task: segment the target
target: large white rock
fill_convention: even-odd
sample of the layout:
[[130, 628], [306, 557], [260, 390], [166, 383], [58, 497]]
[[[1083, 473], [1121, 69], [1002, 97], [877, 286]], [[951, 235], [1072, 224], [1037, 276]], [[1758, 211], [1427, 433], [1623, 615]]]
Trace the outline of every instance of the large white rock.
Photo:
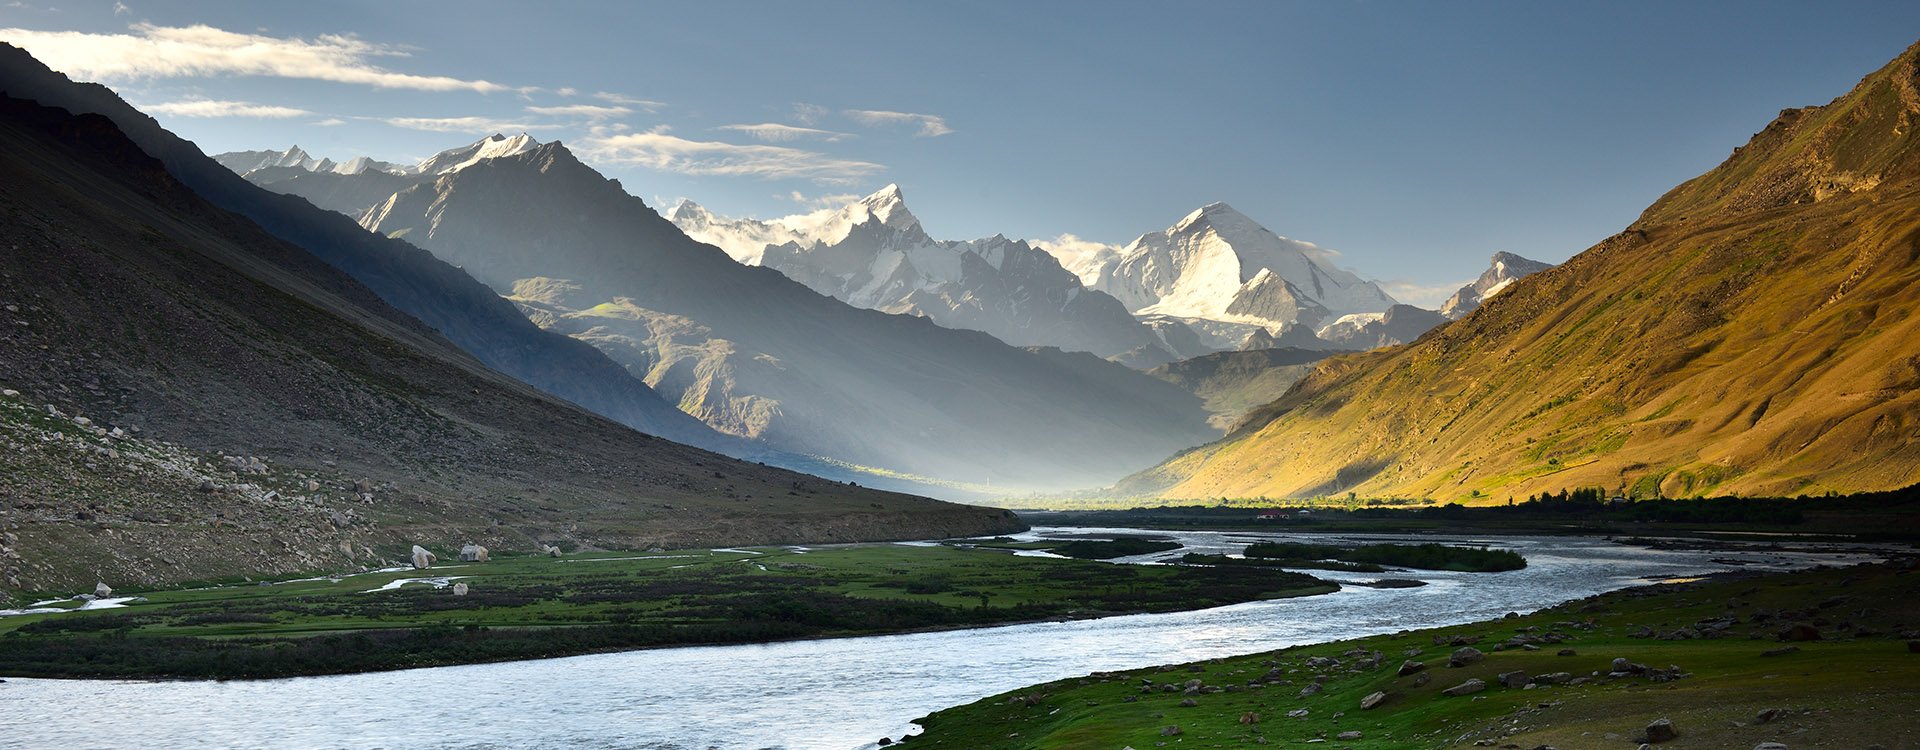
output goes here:
[[103, 582], [97, 582], [94, 594], [97, 598], [107, 598], [112, 595], [113, 589]]
[[460, 582], [458, 583], [454, 583], [452, 587], [452, 593], [456, 596], [466, 596], [469, 591], [468, 583]]
[[417, 569], [430, 569], [437, 558], [433, 553], [418, 545], [412, 546], [411, 559], [413, 566]]
[[459, 554], [461, 560], [467, 562], [487, 562], [489, 559], [489, 554], [486, 547], [475, 544], [468, 544], [463, 546]]

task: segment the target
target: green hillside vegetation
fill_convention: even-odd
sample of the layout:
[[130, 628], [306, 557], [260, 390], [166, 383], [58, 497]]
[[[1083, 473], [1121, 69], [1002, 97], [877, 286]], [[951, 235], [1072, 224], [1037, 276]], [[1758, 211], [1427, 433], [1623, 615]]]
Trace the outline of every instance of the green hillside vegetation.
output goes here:
[[1122, 483], [1121, 492], [1168, 498], [1346, 495], [1485, 504], [1567, 487], [1599, 487], [1637, 499], [1729, 495], [1816, 495], [1892, 489], [1920, 481], [1920, 318], [1920, 74], [1916, 47], [1826, 106], [1787, 111], [1717, 168], [1669, 192], [1628, 228], [1559, 266], [1523, 279], [1479, 309], [1409, 345], [1326, 360], [1287, 395], [1251, 413], [1226, 439], [1179, 455]]

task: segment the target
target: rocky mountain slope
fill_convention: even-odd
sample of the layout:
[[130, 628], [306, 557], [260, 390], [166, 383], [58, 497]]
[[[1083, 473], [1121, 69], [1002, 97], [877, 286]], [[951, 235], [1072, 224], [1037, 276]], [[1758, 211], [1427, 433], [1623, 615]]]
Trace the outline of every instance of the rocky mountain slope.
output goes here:
[[1318, 362], [1332, 356], [1335, 352], [1292, 348], [1266, 348], [1252, 350], [1214, 353], [1163, 365], [1147, 371], [1148, 375], [1182, 387], [1200, 397], [1211, 416], [1210, 423], [1224, 432], [1230, 429], [1249, 412], [1282, 396], [1296, 383], [1310, 373]]
[[1168, 361], [1201, 351], [1175, 351], [1114, 298], [1087, 289], [1049, 253], [1003, 235], [972, 241], [934, 240], [908, 209], [898, 186], [891, 185], [846, 207], [768, 221], [719, 217], [691, 202], [678, 203], [666, 216], [694, 239], [719, 246], [740, 262], [773, 268], [823, 294], [862, 308], [923, 316], [945, 327], [984, 331], [1015, 346], [1048, 346], [1134, 360]]
[[4, 96], [0, 105], [0, 426], [0, 597], [11, 591], [350, 568], [399, 559], [411, 544], [474, 541], [501, 549], [533, 549], [536, 545], [645, 547], [926, 537], [1017, 528], [1006, 513], [853, 487], [731, 459], [635, 432], [496, 372], [321, 259], [204, 200], [123, 135], [113, 122]]
[[1334, 348], [1353, 350], [1366, 350], [1409, 343], [1433, 328], [1447, 322], [1447, 318], [1435, 311], [1396, 303], [1380, 313], [1359, 313], [1343, 316], [1317, 331], [1314, 335]]
[[362, 219], [367, 229], [409, 241], [464, 269], [519, 303], [536, 322], [599, 347], [693, 415], [730, 434], [890, 472], [1013, 489], [1058, 488], [1112, 480], [1162, 454], [1212, 438], [1197, 399], [1178, 389], [1098, 358], [1050, 357], [1011, 347], [981, 332], [945, 329], [924, 318], [859, 309], [820, 294], [772, 269], [743, 266], [716, 247], [696, 242], [615, 183], [580, 162], [562, 144], [550, 143], [516, 155], [487, 159], [398, 193]]
[[1504, 290], [1520, 278], [1551, 268], [1553, 264], [1528, 259], [1512, 253], [1500, 252], [1493, 255], [1488, 269], [1471, 283], [1457, 291], [1442, 304], [1438, 312], [1448, 319], [1458, 319], [1475, 309], [1486, 299]]
[[[245, 216], [281, 239], [291, 242], [359, 281], [402, 314], [417, 318], [492, 368], [644, 432], [742, 457], [813, 468], [813, 464], [723, 435], [688, 417], [594, 348], [534, 327], [515, 307], [460, 270], [408, 244], [372, 236], [349, 219], [315, 207], [301, 198], [280, 195], [255, 187], [98, 84], [77, 84], [50, 70], [22, 50], [0, 42], [0, 91], [78, 113], [97, 113], [108, 117], [142, 150], [160, 160], [175, 177], [216, 206]], [[490, 143], [497, 152], [515, 144], [484, 141], [474, 146], [476, 151]], [[308, 160], [303, 151], [295, 160]]]
[[1212, 203], [1193, 212], [1168, 229], [1143, 235], [1115, 256], [1106, 257], [1095, 270], [1093, 287], [1117, 298], [1135, 315], [1168, 317], [1189, 322], [1213, 350], [1237, 349], [1245, 338], [1261, 327], [1277, 333], [1284, 326], [1306, 326], [1309, 331], [1346, 314], [1383, 312], [1396, 302], [1376, 285], [1334, 265], [1332, 254], [1310, 243], [1279, 237], [1225, 203]]
[[1640, 497], [1716, 494], [1812, 494], [1890, 489], [1920, 481], [1920, 476], [1920, 234], [1920, 48], [1916, 46], [1826, 106], [1787, 110], [1717, 168], [1670, 191], [1628, 228], [1559, 266], [1522, 279], [1468, 315], [1405, 347], [1331, 359], [1287, 396], [1259, 411], [1224, 441], [1185, 453], [1128, 481], [1128, 488], [1175, 497], [1356, 493], [1469, 501], [1596, 485]]

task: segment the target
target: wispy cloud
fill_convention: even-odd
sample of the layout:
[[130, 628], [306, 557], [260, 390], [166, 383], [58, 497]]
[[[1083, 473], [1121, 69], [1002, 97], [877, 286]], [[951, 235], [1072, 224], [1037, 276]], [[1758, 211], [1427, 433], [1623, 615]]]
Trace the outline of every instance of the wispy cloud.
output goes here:
[[758, 140], [770, 142], [784, 142], [807, 139], [836, 142], [848, 137], [849, 134], [813, 128], [799, 127], [773, 123], [737, 124], [719, 126], [715, 129], [744, 133]]
[[0, 37], [26, 49], [48, 66], [77, 77], [110, 80], [229, 75], [251, 75], [331, 81], [391, 89], [492, 92], [517, 90], [491, 81], [400, 73], [374, 65], [373, 58], [409, 56], [402, 48], [366, 42], [349, 35], [324, 35], [309, 39], [238, 33], [203, 25], [169, 27], [138, 22], [126, 34], [0, 28]]
[[116, 1], [113, 6], [113, 13], [117, 16], [128, 15], [133, 11], [123, 2]]
[[462, 117], [430, 118], [409, 117], [387, 118], [378, 118], [383, 122], [396, 127], [423, 131], [478, 134], [487, 134], [533, 130], [535, 125], [480, 116], [464, 116]]
[[613, 104], [637, 108], [647, 112], [655, 112], [667, 106], [665, 102], [628, 96], [623, 94], [602, 91], [593, 94], [593, 98]]
[[196, 99], [140, 105], [143, 111], [181, 117], [206, 118], [232, 117], [282, 119], [314, 115], [311, 111], [291, 107], [224, 100]]
[[1424, 284], [1401, 280], [1378, 282], [1386, 292], [1399, 302], [1423, 308], [1436, 309], [1448, 298], [1459, 289], [1472, 283], [1472, 280], [1429, 284]]
[[690, 175], [746, 176], [764, 179], [808, 179], [830, 184], [836, 184], [881, 171], [885, 166], [869, 162], [837, 158], [816, 152], [789, 147], [690, 140], [660, 132], [646, 132], [594, 137], [582, 141], [582, 151], [592, 157], [610, 162]]
[[586, 104], [575, 104], [577, 105], [529, 106], [524, 108], [527, 113], [558, 117], [576, 117], [596, 121], [631, 115], [633, 110], [626, 106], [610, 106]]
[[343, 125], [348, 122], [343, 119], [335, 117], [331, 117], [316, 121], [310, 124], [317, 126], [330, 127]]
[[915, 136], [924, 137], [937, 137], [955, 132], [945, 122], [943, 117], [935, 115], [877, 110], [846, 110], [844, 114], [862, 124], [872, 127], [892, 126], [906, 124], [916, 124], [920, 127]]
[[827, 194], [815, 196], [808, 196], [797, 190], [784, 195], [775, 195], [776, 198], [793, 202], [811, 210], [817, 210], [843, 207], [860, 200], [863, 196], [851, 193], [841, 194]]
[[793, 119], [803, 125], [812, 125], [818, 123], [829, 111], [827, 107], [803, 102], [792, 103]]

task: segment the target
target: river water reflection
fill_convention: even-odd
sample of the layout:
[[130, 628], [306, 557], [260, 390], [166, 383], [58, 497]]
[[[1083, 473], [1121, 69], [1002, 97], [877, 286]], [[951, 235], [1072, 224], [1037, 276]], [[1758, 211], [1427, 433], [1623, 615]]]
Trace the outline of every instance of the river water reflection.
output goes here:
[[[1774, 551], [1658, 551], [1581, 537], [1421, 537], [1420, 541], [1483, 543], [1518, 551], [1530, 560], [1526, 570], [1494, 574], [1410, 572], [1431, 585], [1406, 590], [1349, 586], [1337, 594], [1187, 612], [915, 634], [758, 645], [669, 649], [495, 664], [257, 682], [134, 682], [13, 679], [0, 686], [0, 748], [437, 748], [442, 749], [571, 748], [856, 750], [911, 732], [910, 720], [935, 710], [1030, 684], [1078, 675], [1261, 651], [1291, 645], [1491, 618], [1643, 582], [1735, 568], [1782, 569], [1865, 560], [1866, 556]], [[1236, 552], [1252, 539], [1307, 539], [1286, 533], [1108, 531], [1173, 535], [1197, 552]], [[1022, 538], [1091, 531], [1087, 529], [1037, 529]], [[1316, 572], [1326, 578], [1356, 582], [1378, 576]], [[1354, 539], [1407, 540], [1390, 535], [1365, 535]]]

